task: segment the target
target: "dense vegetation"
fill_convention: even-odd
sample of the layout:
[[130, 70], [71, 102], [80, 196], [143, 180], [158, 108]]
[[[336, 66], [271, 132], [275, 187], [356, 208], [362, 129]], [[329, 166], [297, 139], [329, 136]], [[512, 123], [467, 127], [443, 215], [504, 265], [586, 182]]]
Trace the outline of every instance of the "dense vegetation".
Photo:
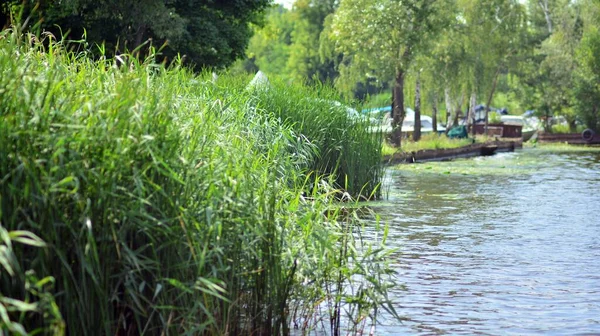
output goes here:
[[40, 28], [53, 34], [75, 40], [85, 39], [92, 46], [102, 46], [103, 53], [108, 54], [120, 53], [148, 47], [148, 39], [155, 47], [161, 47], [161, 60], [171, 61], [179, 55], [183, 56], [185, 62], [194, 66], [199, 70], [205, 67], [225, 67], [243, 55], [252, 32], [250, 24], [261, 22], [261, 15], [269, 4], [270, 0], [246, 0], [224, 1], [200, 0], [191, 1], [185, 0], [108, 0], [104, 1], [86, 0], [9, 0], [0, 5], [0, 29], [11, 13], [16, 25], [25, 25], [36, 30]]
[[600, 91], [597, 84], [600, 79], [600, 2], [593, 0], [453, 0], [417, 0], [403, 1], [381, 0], [297, 0], [291, 9], [277, 7], [269, 10], [264, 27], [258, 29], [250, 41], [247, 60], [238, 64], [239, 68], [255, 70], [259, 68], [267, 73], [277, 73], [291, 80], [306, 78], [310, 81], [333, 81], [341, 92], [359, 98], [384, 89], [387, 95], [378, 101], [389, 105], [391, 101], [390, 88], [395, 90], [395, 115], [399, 117], [404, 106], [417, 106], [420, 100], [416, 92], [419, 83], [423, 94], [422, 111], [427, 114], [444, 113], [450, 126], [455, 120], [457, 115], [471, 113], [476, 105], [507, 107], [513, 115], [534, 109], [539, 117], [565, 116], [572, 132], [581, 124], [600, 132]]
[[[45, 41], [7, 31], [0, 35], [0, 284], [0, 329], [11, 334], [37, 333], [82, 335], [187, 334], [288, 334], [291, 327], [303, 330], [326, 328], [339, 335], [345, 327], [355, 334], [372, 323], [378, 307], [387, 307], [388, 270], [385, 260], [389, 252], [379, 246], [386, 237], [369, 236], [374, 247], [361, 241], [362, 226], [354, 210], [334, 206], [334, 201], [351, 197], [338, 186], [356, 194], [377, 195], [381, 141], [365, 132], [365, 123], [351, 119], [344, 107], [330, 102], [337, 97], [299, 85], [292, 87], [273, 81], [269, 87], [247, 87], [247, 78], [199, 76], [177, 65], [169, 68], [156, 64], [151, 54], [143, 62], [125, 54], [112, 59], [93, 60], [84, 52], [67, 52], [64, 43], [44, 34]], [[379, 232], [370, 227], [370, 236]]]
[[[0, 329], [8, 333], [95, 334], [289, 334], [292, 327], [305, 331], [326, 326], [335, 335], [345, 328], [356, 334], [373, 321], [377, 307], [387, 307], [386, 249], [367, 245], [360, 239], [363, 229], [355, 211], [333, 205], [340, 200], [379, 197], [381, 138], [368, 133], [366, 121], [351, 114], [339, 97], [365, 99], [377, 92], [393, 91], [377, 97], [375, 106], [392, 102], [395, 126], [401, 125], [406, 105], [429, 114], [445, 111], [448, 127], [462, 114], [472, 113], [476, 104], [507, 106], [513, 114], [533, 109], [541, 117], [564, 115], [572, 131], [584, 126], [600, 132], [600, 5], [597, 0], [297, 0], [291, 9], [270, 5], [270, 0], [150, 0], [140, 1], [44, 0], [11, 0], [0, 3], [0, 28], [12, 25], [38, 35], [23, 35], [5, 29], [0, 38]], [[247, 86], [257, 69], [268, 73], [269, 85]], [[230, 69], [216, 79], [204, 69]], [[437, 146], [447, 141], [436, 137], [429, 140]], [[335, 83], [335, 91], [323, 83]], [[399, 145], [399, 127], [394, 140]]]
[[85, 36], [92, 46], [103, 43], [99, 54], [162, 46], [161, 58], [171, 61], [181, 56], [198, 70], [207, 67], [226, 67], [239, 60], [233, 67], [234, 71], [255, 72], [260, 69], [271, 77], [276, 75], [290, 82], [335, 83], [338, 90], [345, 95], [363, 99], [378, 92], [388, 92], [380, 101], [390, 104], [393, 90], [394, 123], [400, 126], [405, 106], [413, 106], [417, 113], [436, 115], [439, 111], [442, 123], [454, 124], [459, 114], [472, 114], [476, 105], [507, 107], [513, 115], [534, 109], [539, 117], [565, 116], [570, 132], [584, 126], [600, 132], [600, 92], [595, 84], [600, 77], [598, 66], [600, 4], [594, 0], [412, 0], [408, 1], [374, 0], [296, 0], [290, 10], [265, 0], [208, 1], [204, 0], [190, 1], [150, 0], [145, 2], [72, 0], [63, 1], [31, 0], [11, 0], [2, 4], [0, 24], [6, 23], [8, 13], [23, 13], [17, 21], [35, 29], [39, 28], [77, 40]]
[[[418, 141], [406, 141], [403, 143], [401, 148], [391, 146], [385, 143], [382, 150], [382, 155], [392, 155], [399, 152], [414, 152], [422, 150], [445, 149], [459, 148], [473, 144], [473, 139], [453, 139], [449, 138], [443, 134], [442, 135], [435, 133], [430, 133], [425, 135]], [[481, 141], [488, 141], [486, 139], [480, 140]]]

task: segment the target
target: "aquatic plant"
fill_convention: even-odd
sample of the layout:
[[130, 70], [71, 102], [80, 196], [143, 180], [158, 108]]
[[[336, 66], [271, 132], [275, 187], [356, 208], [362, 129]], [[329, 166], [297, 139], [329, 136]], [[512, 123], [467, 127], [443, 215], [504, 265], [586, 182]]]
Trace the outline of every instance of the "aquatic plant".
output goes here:
[[[143, 62], [123, 54], [113, 59], [90, 60], [85, 53], [67, 52], [65, 43], [47, 35], [45, 41], [7, 31], [0, 35], [0, 215], [3, 232], [25, 232], [39, 238], [40, 249], [13, 244], [11, 252], [22, 267], [41, 279], [54, 279], [54, 285], [43, 290], [54, 296], [46, 301], [57, 307], [54, 314], [21, 315], [11, 310], [6, 321], [16, 321], [28, 332], [83, 335], [178, 334], [289, 334], [291, 326], [311, 331], [325, 321], [333, 334], [339, 334], [346, 328], [354, 333], [373, 321], [379, 306], [392, 310], [386, 295], [391, 282], [386, 262], [385, 235], [368, 243], [360, 239], [363, 224], [352, 210], [332, 209], [332, 203], [352, 197], [339, 186], [358, 191], [366, 180], [368, 195], [376, 194], [378, 165], [371, 165], [377, 154], [361, 154], [376, 143], [357, 124], [351, 122], [346, 112], [315, 100], [299, 100], [310, 89], [299, 87], [299, 94], [276, 86], [271, 94], [246, 91], [243, 80], [225, 77], [215, 83], [176, 65], [169, 68], [153, 63], [152, 54]], [[0, 276], [0, 295], [25, 302], [28, 294], [21, 276], [2, 272]], [[330, 111], [325, 115], [310, 111]]]
[[291, 87], [282, 82], [274, 81], [274, 85], [268, 90], [258, 90], [256, 95], [257, 105], [285, 123], [290, 124], [294, 131], [306, 137], [308, 141], [318, 148], [315, 159], [310, 162], [310, 170], [326, 176], [333, 175], [337, 187], [342, 188], [354, 196], [365, 198], [376, 198], [380, 196], [379, 184], [382, 177], [381, 154], [382, 135], [368, 133], [369, 119], [359, 116], [355, 110], [339, 102], [340, 98], [332, 88], [326, 86], [310, 87], [302, 85], [295, 85]]

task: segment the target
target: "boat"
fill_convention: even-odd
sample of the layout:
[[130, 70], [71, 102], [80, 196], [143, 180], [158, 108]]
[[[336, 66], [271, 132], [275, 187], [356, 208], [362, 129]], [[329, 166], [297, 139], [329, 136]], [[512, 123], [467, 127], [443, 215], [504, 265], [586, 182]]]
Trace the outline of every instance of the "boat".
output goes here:
[[[392, 129], [391, 106], [378, 109], [365, 110], [371, 116], [370, 119], [372, 124], [371, 131], [374, 132], [382, 132], [387, 134], [391, 133]], [[415, 111], [410, 108], [406, 108], [406, 114], [402, 124], [402, 132], [404, 136], [408, 136], [414, 132], [415, 116]], [[431, 117], [422, 114], [420, 118], [421, 122], [421, 134], [425, 134], [433, 132], [433, 121]], [[437, 128], [437, 132], [440, 134], [446, 131], [445, 127], [438, 123]]]

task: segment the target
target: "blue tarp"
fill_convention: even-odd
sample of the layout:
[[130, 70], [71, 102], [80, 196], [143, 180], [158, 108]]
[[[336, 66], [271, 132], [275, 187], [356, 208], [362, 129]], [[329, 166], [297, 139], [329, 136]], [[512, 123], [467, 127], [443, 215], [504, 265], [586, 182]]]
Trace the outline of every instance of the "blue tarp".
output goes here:
[[383, 107], [374, 108], [364, 109], [361, 112], [361, 113], [366, 114], [376, 112], [383, 112], [383, 113], [387, 112], [391, 112], [392, 109], [391, 106], [385, 106]]
[[447, 135], [448, 135], [448, 137], [452, 139], [455, 138], [463, 139], [468, 137], [468, 134], [466, 126], [462, 125], [458, 126], [456, 126], [451, 129], [450, 130]]

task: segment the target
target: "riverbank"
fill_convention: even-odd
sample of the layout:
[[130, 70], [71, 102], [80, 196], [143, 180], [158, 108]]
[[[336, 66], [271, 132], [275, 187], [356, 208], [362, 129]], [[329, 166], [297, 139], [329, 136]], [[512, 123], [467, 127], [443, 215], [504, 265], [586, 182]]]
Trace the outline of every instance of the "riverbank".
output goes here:
[[595, 145], [600, 146], [600, 134], [594, 134], [593, 131], [585, 134], [579, 133], [556, 134], [548, 133], [540, 133], [538, 136], [538, 143], [565, 143], [571, 145]]
[[354, 334], [359, 328], [370, 329], [373, 315], [384, 307], [395, 277], [388, 267], [383, 224], [368, 233], [382, 238], [369, 242], [358, 238], [365, 228], [351, 210], [331, 210], [339, 199], [363, 193], [376, 196], [381, 178], [381, 142], [367, 132], [368, 122], [352, 120], [344, 107], [331, 103], [338, 99], [324, 87], [314, 88], [271, 80], [269, 90], [247, 88], [249, 78], [224, 75], [214, 82], [210, 73], [198, 75], [177, 64], [168, 67], [154, 63], [152, 54], [143, 61], [122, 54], [118, 60], [88, 58], [88, 54], [67, 51], [85, 49], [84, 45], [65, 46], [46, 37], [45, 42], [6, 31], [0, 34], [0, 154], [0, 290], [2, 317], [0, 329], [10, 334], [85, 335], [193, 334], [198, 335], [287, 335], [294, 326], [303, 334], [323, 325]]
[[534, 148], [539, 151], [564, 152], [591, 152], [600, 151], [600, 145], [575, 145], [561, 142], [557, 142], [535, 143], [528, 142], [524, 144], [524, 148]]
[[509, 152], [513, 151], [517, 148], [522, 148], [522, 141], [518, 140], [512, 140], [508, 141], [488, 141], [481, 143], [476, 143], [456, 148], [426, 149], [407, 152], [399, 152], [389, 155], [383, 155], [383, 162], [389, 165], [404, 163], [410, 163], [447, 160], [458, 158], [462, 158], [479, 156], [492, 155], [498, 152]]

